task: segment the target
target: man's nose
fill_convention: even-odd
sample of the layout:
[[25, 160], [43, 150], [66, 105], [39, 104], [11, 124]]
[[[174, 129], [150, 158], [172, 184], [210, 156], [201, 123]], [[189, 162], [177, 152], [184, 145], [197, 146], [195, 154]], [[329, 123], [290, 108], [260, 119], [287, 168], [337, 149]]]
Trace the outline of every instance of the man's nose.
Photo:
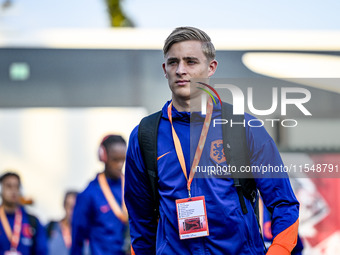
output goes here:
[[179, 62], [176, 70], [176, 74], [180, 76], [186, 74], [187, 70], [186, 72], [186, 67], [184, 63], [183, 62]]

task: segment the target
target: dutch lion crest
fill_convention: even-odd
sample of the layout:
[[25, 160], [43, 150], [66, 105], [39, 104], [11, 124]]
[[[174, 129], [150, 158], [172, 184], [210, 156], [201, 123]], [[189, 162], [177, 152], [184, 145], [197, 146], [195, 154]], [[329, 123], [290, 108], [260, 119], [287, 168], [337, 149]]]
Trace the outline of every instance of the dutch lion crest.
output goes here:
[[218, 164], [219, 164], [226, 161], [226, 159], [223, 146], [223, 140], [216, 140], [212, 142], [211, 141], [210, 155], [211, 159], [212, 159]]

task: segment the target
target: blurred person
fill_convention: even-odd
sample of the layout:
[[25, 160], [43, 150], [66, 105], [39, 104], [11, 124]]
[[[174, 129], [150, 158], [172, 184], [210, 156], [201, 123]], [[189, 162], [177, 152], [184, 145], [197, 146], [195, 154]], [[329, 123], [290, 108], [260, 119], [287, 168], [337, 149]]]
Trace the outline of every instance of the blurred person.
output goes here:
[[64, 197], [63, 206], [65, 211], [65, 215], [63, 219], [59, 221], [52, 221], [46, 226], [46, 230], [48, 238], [48, 255], [68, 255], [72, 244], [71, 231], [71, 221], [74, 207], [76, 199], [78, 192], [74, 191], [67, 191]]
[[126, 151], [126, 142], [120, 135], [108, 135], [102, 139], [99, 149], [99, 160], [104, 163], [104, 171], [98, 174], [94, 180], [90, 182], [86, 189], [81, 193], [77, 197], [72, 220], [72, 238], [71, 255], [78, 255], [82, 254], [85, 239], [89, 241], [91, 255], [108, 255], [112, 254], [116, 255], [125, 254], [124, 249], [124, 244], [125, 234], [127, 227], [127, 213], [123, 197], [123, 182], [122, 169], [125, 161]]
[[[215, 73], [218, 64], [215, 58], [215, 49], [208, 35], [202, 30], [192, 27], [178, 27], [166, 39], [163, 49], [164, 59], [163, 70], [172, 94], [172, 99], [165, 103], [162, 110], [143, 119], [130, 135], [125, 172], [125, 200], [129, 215], [132, 248], [136, 255], [169, 254], [187, 255], [192, 254], [225, 254], [242, 255], [251, 254], [288, 255], [296, 244], [299, 218], [299, 204], [293, 192], [287, 175], [283, 174], [283, 178], [250, 178], [252, 182], [260, 192], [265, 204], [272, 214], [273, 219], [272, 224], [273, 242], [268, 251], [265, 250], [260, 234], [259, 227], [253, 208], [253, 199], [247, 199], [240, 179], [229, 176], [225, 178], [199, 178], [195, 176], [198, 164], [211, 166], [228, 167], [228, 158], [237, 161], [247, 161], [245, 166], [279, 166], [284, 164], [273, 140], [263, 127], [242, 126], [242, 135], [239, 128], [229, 129], [232, 143], [229, 147], [224, 145], [224, 128], [212, 128], [212, 118], [220, 118], [227, 104], [220, 102], [214, 104], [208, 101], [206, 114], [190, 113], [190, 101], [194, 99], [198, 101], [202, 93], [197, 89], [192, 95], [190, 84], [193, 79], [207, 79]], [[195, 123], [203, 123], [201, 130], [191, 128], [190, 119], [193, 115]], [[199, 138], [194, 149], [194, 154], [190, 152], [191, 137]], [[243, 115], [245, 123], [254, 118], [248, 114]]]
[[47, 255], [47, 243], [45, 230], [36, 217], [27, 213], [25, 209], [20, 205], [21, 191], [20, 193], [21, 183], [19, 175], [13, 172], [7, 172], [0, 177], [2, 203], [0, 207], [0, 219], [1, 223], [0, 230], [0, 254], [9, 255]]

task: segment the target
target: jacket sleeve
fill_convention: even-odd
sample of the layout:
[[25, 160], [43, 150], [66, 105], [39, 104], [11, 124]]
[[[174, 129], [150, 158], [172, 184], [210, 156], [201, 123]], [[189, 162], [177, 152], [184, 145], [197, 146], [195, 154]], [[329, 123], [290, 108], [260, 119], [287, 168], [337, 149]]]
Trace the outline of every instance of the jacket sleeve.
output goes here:
[[[296, 244], [298, 232], [299, 204], [292, 190], [288, 176], [284, 177], [282, 173], [279, 173], [280, 177], [274, 176], [271, 178], [266, 177], [261, 179], [256, 179], [257, 185], [259, 189], [265, 205], [272, 214], [272, 221], [271, 225], [272, 229], [273, 241], [268, 251], [267, 255], [281, 255], [290, 254]], [[263, 157], [261, 161], [263, 165], [278, 166], [284, 166], [274, 141], [270, 140], [261, 148], [262, 156], [257, 157]], [[267, 174], [271, 176], [271, 173]]]
[[88, 227], [90, 225], [91, 213], [91, 200], [87, 193], [88, 191], [87, 189], [77, 196], [76, 202], [73, 213], [72, 222], [72, 244], [70, 254], [73, 255], [82, 255], [83, 253], [84, 242], [88, 239], [89, 232]]
[[278, 172], [274, 171], [270, 172], [269, 169], [283, 169], [284, 165], [275, 143], [264, 128], [256, 128], [251, 130], [248, 134], [251, 138], [248, 146], [250, 154], [250, 162], [252, 166], [261, 166], [262, 170], [265, 165], [267, 172], [261, 174], [255, 179], [265, 205], [272, 215], [272, 220], [271, 225], [273, 238], [273, 242], [268, 251], [267, 255], [285, 255], [291, 254], [292, 249], [295, 247], [297, 241], [299, 218], [299, 203], [296, 198], [293, 191], [287, 174], [283, 171]]
[[272, 244], [269, 248], [267, 254], [268, 255], [290, 255], [295, 246], [296, 246], [297, 242], [298, 226], [299, 220], [297, 220], [297, 221], [280, 233], [275, 237]]
[[129, 216], [130, 231], [132, 248], [137, 255], [147, 254], [150, 255], [155, 254], [156, 246], [156, 241], [157, 223], [153, 216], [153, 205], [152, 192], [148, 178], [145, 172], [145, 167], [142, 158], [138, 142], [138, 126], [132, 132], [130, 136], [126, 159], [125, 180], [125, 201]]

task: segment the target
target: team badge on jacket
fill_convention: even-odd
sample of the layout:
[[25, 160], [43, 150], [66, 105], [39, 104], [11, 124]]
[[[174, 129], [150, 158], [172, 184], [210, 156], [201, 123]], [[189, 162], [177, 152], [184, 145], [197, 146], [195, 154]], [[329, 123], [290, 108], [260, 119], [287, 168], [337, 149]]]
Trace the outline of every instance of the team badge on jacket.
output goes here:
[[211, 141], [210, 155], [211, 159], [217, 164], [222, 164], [220, 163], [226, 162], [226, 159], [223, 146], [223, 141], [221, 138], [220, 140], [216, 140], [212, 142]]

